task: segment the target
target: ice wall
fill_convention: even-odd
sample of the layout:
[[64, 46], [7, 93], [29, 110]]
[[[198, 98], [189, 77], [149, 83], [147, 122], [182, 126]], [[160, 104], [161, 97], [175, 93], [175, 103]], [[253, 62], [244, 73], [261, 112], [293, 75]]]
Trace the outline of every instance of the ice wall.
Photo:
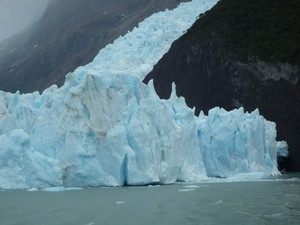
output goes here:
[[179, 181], [199, 181], [214, 177], [231, 177], [241, 173], [262, 172], [268, 175], [278, 174], [276, 159], [278, 146], [284, 149], [287, 144], [275, 142], [276, 134], [275, 124], [267, 121], [256, 111], [250, 114], [241, 109], [228, 112], [218, 108], [212, 109], [207, 116], [195, 117], [193, 110], [187, 107], [183, 98], [178, 98], [175, 93], [175, 86], [169, 100], [160, 100], [154, 90], [152, 82], [147, 86], [141, 81], [168, 49], [173, 41], [192, 25], [198, 15], [213, 6], [218, 0], [196, 0], [187, 3], [183, 3], [176, 9], [155, 14], [147, 19], [131, 32], [100, 51], [93, 62], [68, 74], [64, 86], [58, 88], [54, 85], [41, 93], [24, 94], [0, 92], [0, 189], [41, 188], [56, 186], [70, 187], [140, 185], [155, 183], [167, 184]]

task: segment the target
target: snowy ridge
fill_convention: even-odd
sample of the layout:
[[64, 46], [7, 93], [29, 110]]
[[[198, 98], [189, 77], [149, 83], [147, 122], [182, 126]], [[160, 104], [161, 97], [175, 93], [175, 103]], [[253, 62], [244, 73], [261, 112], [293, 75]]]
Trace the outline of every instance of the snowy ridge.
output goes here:
[[276, 142], [276, 133], [275, 124], [267, 121], [256, 111], [250, 114], [246, 113], [241, 109], [228, 112], [219, 108], [212, 109], [207, 117], [202, 114], [198, 117], [194, 117], [194, 111], [186, 106], [184, 99], [176, 97], [174, 85], [170, 100], [160, 100], [156, 94], [151, 81], [148, 86], [142, 83], [142, 79], [182, 33], [192, 25], [198, 15], [213, 6], [218, 0], [196, 0], [187, 3], [183, 3], [176, 9], [155, 14], [139, 24], [139, 28], [118, 39], [112, 44], [101, 50], [93, 62], [68, 74], [64, 86], [58, 89], [55, 85], [45, 90], [41, 95], [37, 92], [23, 95], [0, 92], [0, 189], [16, 189], [58, 187], [119, 186], [125, 185], [166, 184], [182, 181], [197, 181], [206, 180], [210, 177], [233, 177], [242, 173], [263, 173], [269, 175], [279, 174], [276, 163], [278, 147], [286, 149], [286, 142]]

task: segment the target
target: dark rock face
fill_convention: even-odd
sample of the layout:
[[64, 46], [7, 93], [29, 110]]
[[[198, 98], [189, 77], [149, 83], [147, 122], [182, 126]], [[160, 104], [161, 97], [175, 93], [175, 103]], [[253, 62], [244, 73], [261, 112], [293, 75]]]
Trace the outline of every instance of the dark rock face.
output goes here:
[[300, 85], [298, 80], [300, 76], [299, 68], [288, 64], [276, 63], [278, 64], [271, 64], [257, 60], [254, 56], [249, 56], [247, 65], [238, 61], [236, 56], [225, 48], [223, 40], [216, 35], [206, 38], [192, 37], [186, 40], [182, 38], [174, 42], [170, 50], [158, 63], [144, 81], [146, 83], [153, 78], [155, 88], [158, 94], [162, 98], [169, 98], [171, 90], [171, 85], [174, 81], [176, 84], [177, 95], [185, 97], [188, 107], [196, 107], [196, 115], [202, 110], [206, 113], [211, 107], [220, 106], [227, 110], [231, 110], [235, 108], [244, 107], [246, 111], [252, 111], [258, 108], [261, 114], [268, 120], [276, 122], [278, 140], [284, 140], [288, 142], [289, 148], [289, 159], [283, 163], [286, 170], [296, 171], [300, 171]]
[[40, 20], [28, 29], [3, 41], [0, 45], [0, 90], [11, 92], [15, 92], [19, 89], [21, 93], [26, 93], [36, 91], [42, 91], [53, 84], [62, 85], [65, 79], [65, 75], [79, 66], [89, 63], [98, 53], [101, 48], [105, 47], [108, 43], [112, 43], [115, 39], [133, 29], [141, 21], [154, 13], [162, 10], [175, 8], [181, 2], [190, 1], [188, 0], [125, 0], [121, 1], [117, 0], [66, 0], [62, 1], [58, 0], [51, 0], [44, 14]]

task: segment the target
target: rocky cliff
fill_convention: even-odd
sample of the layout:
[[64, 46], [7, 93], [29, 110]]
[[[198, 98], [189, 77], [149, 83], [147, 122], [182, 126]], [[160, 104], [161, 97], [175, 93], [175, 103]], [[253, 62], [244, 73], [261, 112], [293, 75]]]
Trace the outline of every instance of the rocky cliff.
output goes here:
[[37, 91], [41, 92], [46, 88], [53, 84], [62, 85], [65, 79], [65, 75], [79, 66], [89, 63], [101, 49], [109, 43], [111, 43], [118, 37], [133, 29], [141, 21], [156, 12], [176, 7], [181, 2], [189, 0], [125, 0], [121, 1], [117, 0], [108, 1], [104, 0], [51, 0], [44, 14], [41, 19], [29, 28], [20, 33], [9, 38], [0, 43], [0, 90], [14, 92], [18, 90], [22, 93]]
[[[300, 6], [298, 2], [291, 0], [290, 5], [278, 0], [270, 2], [266, 0], [255, 3], [251, 1], [242, 1], [222, 0], [211, 10], [201, 17], [187, 33], [173, 44], [170, 50], [159, 62], [145, 79], [144, 82], [154, 79], [155, 88], [160, 97], [167, 99], [170, 95], [172, 82], [176, 83], [177, 95], [185, 97], [187, 104], [191, 107], [196, 107], [196, 115], [202, 109], [205, 113], [214, 106], [219, 106], [229, 110], [242, 107], [247, 111], [252, 111], [257, 108], [266, 119], [276, 122], [278, 135], [278, 139], [287, 141], [289, 146], [289, 158], [280, 163], [281, 168], [294, 171], [300, 171], [300, 88], [299, 79], [300, 75], [299, 66], [300, 55], [298, 42], [293, 40], [299, 40], [299, 27], [294, 27], [299, 21]], [[291, 22], [281, 25], [286, 32], [279, 31], [274, 41], [269, 43], [263, 38], [268, 38], [273, 28], [272, 22], [274, 10], [277, 17], [285, 16]], [[253, 22], [253, 17], [262, 14], [262, 19], [257, 27]], [[279, 40], [281, 37], [287, 44], [283, 46]], [[291, 40], [284, 40], [283, 36], [287, 37], [291, 36]], [[274, 49], [273, 42], [277, 41], [276, 49]], [[260, 7], [266, 7], [262, 12]], [[278, 54], [278, 48], [283, 53]], [[249, 32], [248, 36], [242, 32]], [[239, 15], [231, 13], [236, 11]]]

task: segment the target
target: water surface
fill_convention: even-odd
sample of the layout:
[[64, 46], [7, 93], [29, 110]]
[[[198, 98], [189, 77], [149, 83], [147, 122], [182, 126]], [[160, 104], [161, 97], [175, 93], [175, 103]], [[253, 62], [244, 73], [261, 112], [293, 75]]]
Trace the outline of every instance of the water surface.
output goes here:
[[88, 188], [80, 190], [63, 191], [59, 192], [13, 190], [15, 191], [0, 191], [0, 225], [46, 225], [50, 224], [79, 225], [114, 224], [136, 224], [140, 225], [155, 224], [203, 224], [207, 225], [212, 224], [244, 224], [300, 225], [300, 173], [287, 174], [264, 181], [234, 182], [224, 182], [224, 180], [194, 184], [178, 184], [162, 186], [130, 187], [106, 188]]

